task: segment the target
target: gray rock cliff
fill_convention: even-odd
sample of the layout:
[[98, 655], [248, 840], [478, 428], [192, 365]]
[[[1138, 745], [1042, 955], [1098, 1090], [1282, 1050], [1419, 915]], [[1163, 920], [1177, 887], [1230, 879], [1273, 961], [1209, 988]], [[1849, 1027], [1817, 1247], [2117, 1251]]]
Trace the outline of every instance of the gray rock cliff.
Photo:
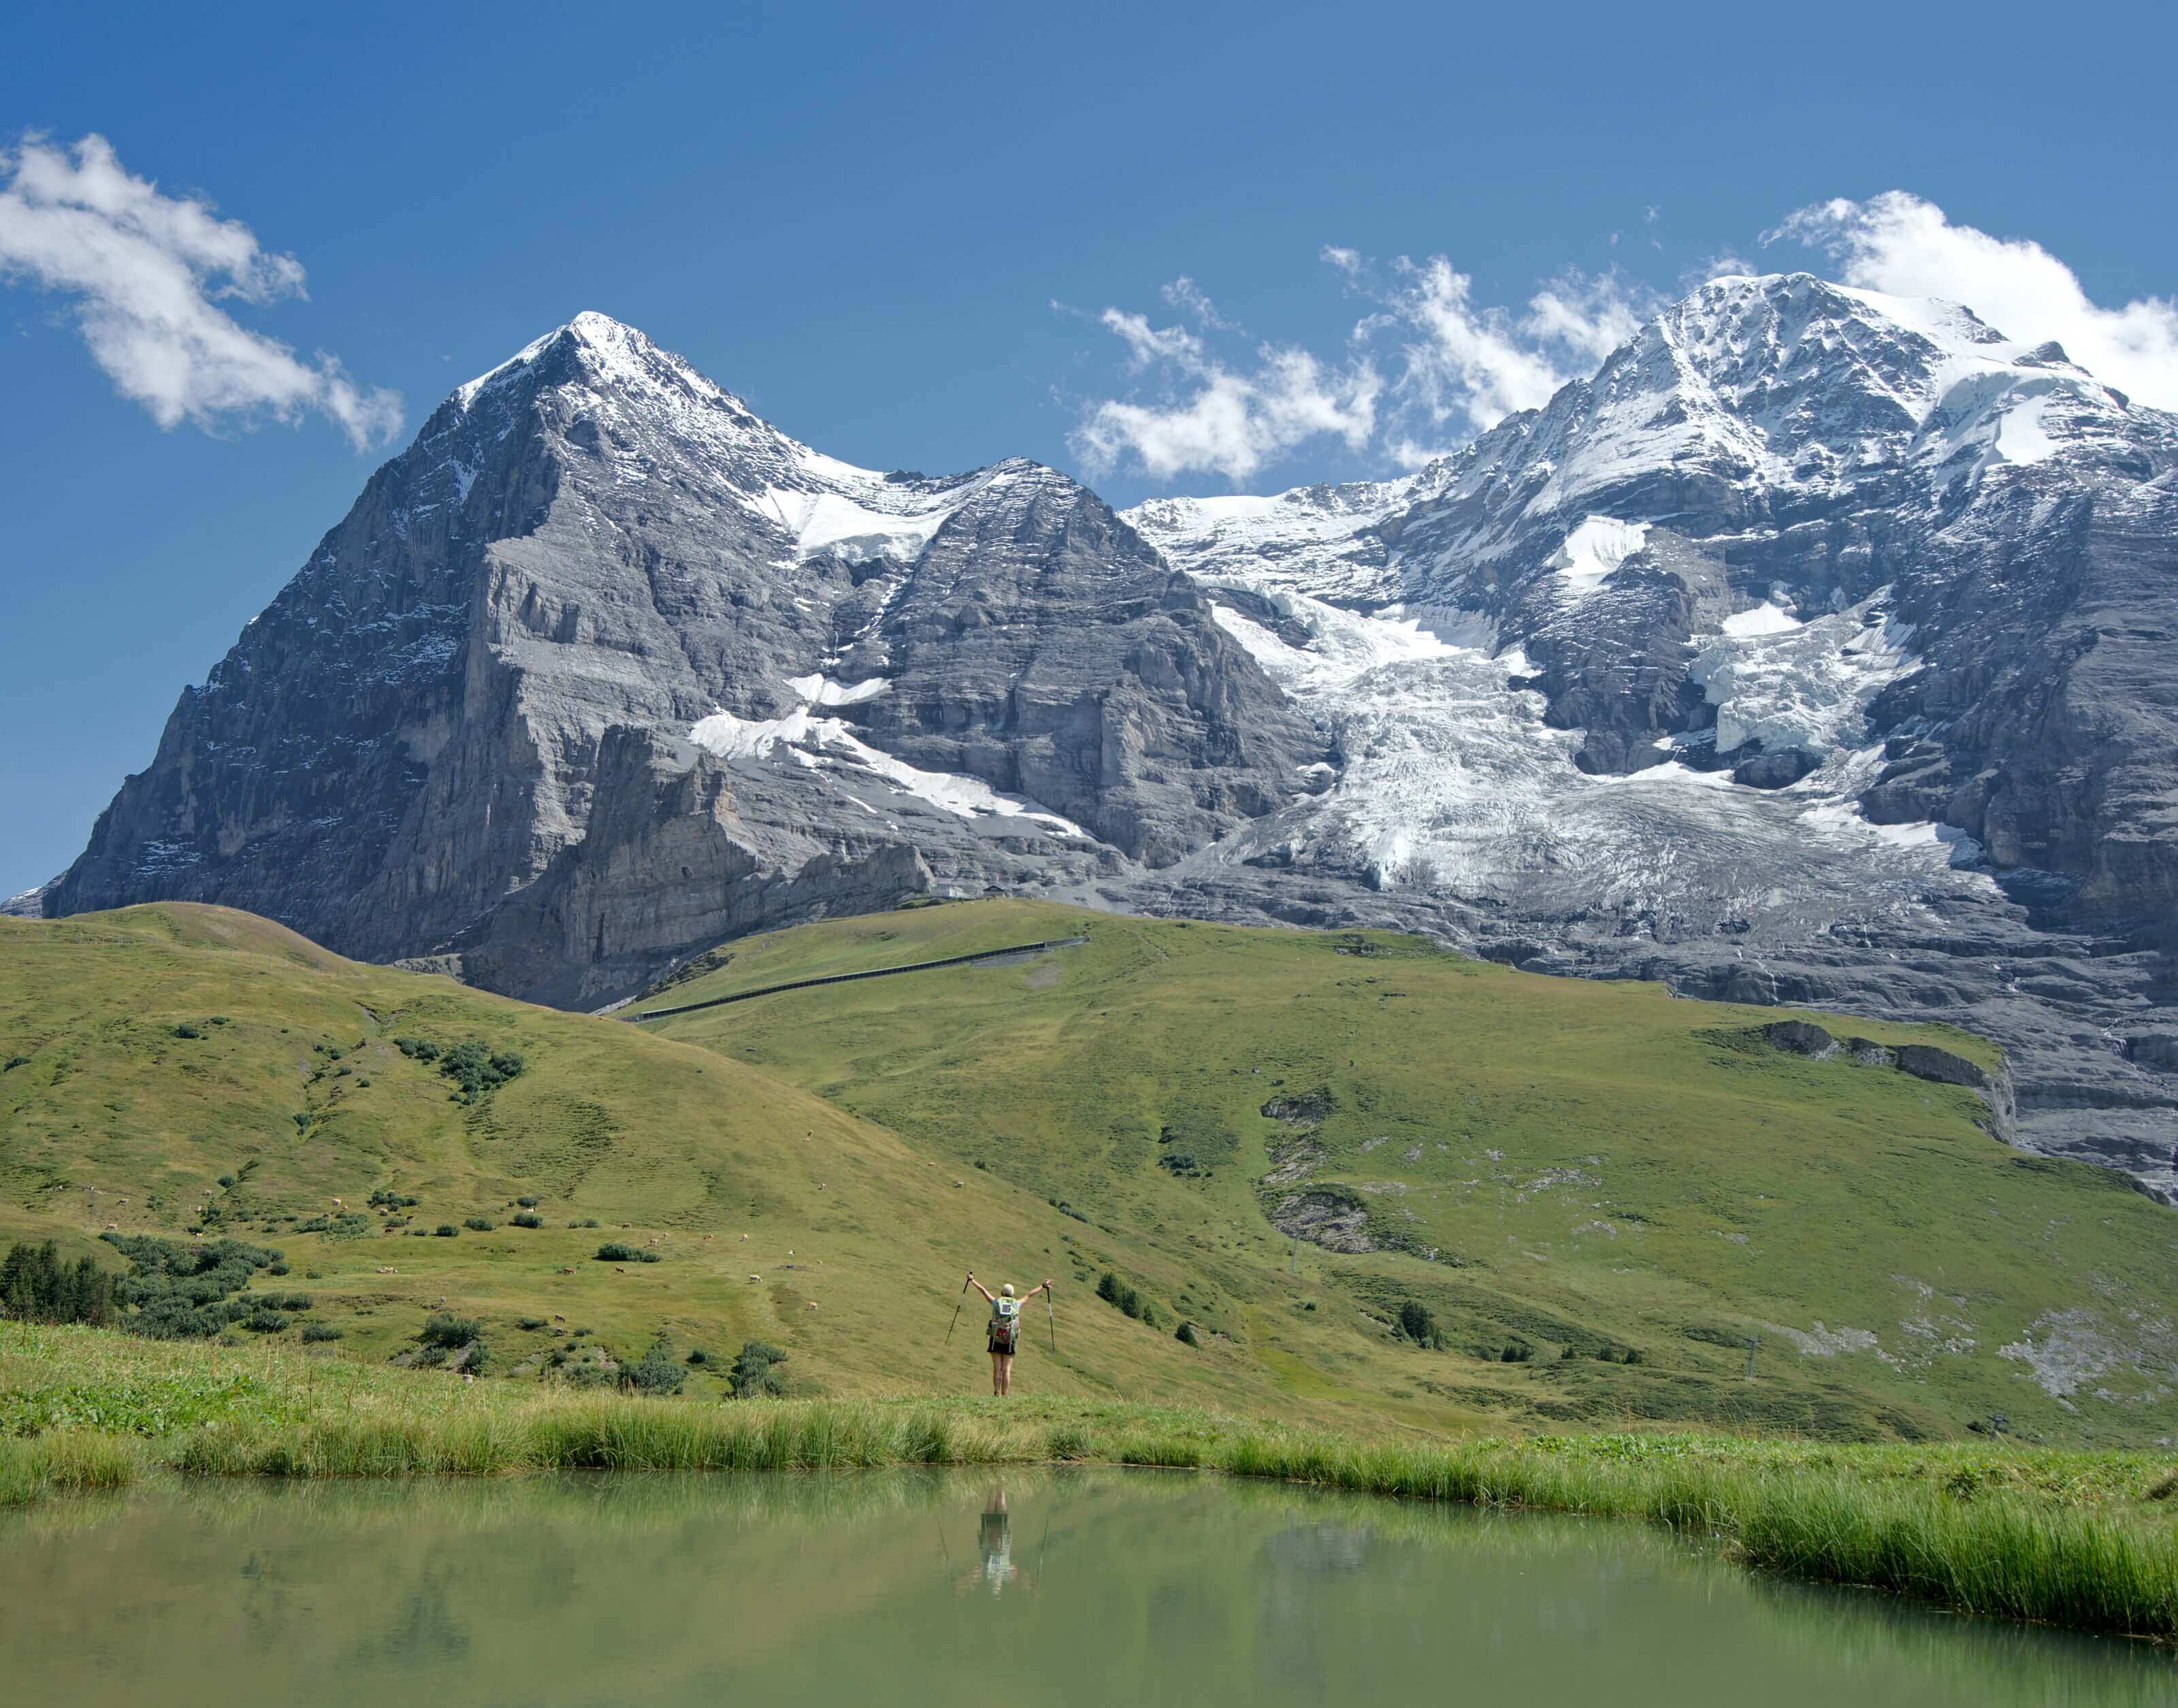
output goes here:
[[1296, 796], [1326, 743], [1213, 619], [1207, 600], [1092, 494], [1055, 471], [1017, 461], [949, 480], [865, 472], [799, 445], [631, 328], [586, 314], [449, 398], [169, 722], [151, 767], [127, 782], [44, 906], [57, 914], [163, 897], [216, 901], [271, 916], [342, 952], [380, 960], [438, 957], [493, 989], [588, 1007], [625, 996], [675, 957], [736, 933], [816, 915], [887, 907], [916, 893], [1031, 889], [1170, 863]]

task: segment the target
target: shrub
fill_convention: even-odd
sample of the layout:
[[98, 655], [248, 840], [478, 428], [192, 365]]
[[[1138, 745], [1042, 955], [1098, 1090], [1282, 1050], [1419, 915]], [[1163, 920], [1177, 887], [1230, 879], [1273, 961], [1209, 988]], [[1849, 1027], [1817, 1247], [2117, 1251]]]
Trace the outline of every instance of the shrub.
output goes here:
[[242, 1326], [254, 1333], [263, 1334], [280, 1333], [289, 1326], [292, 1319], [287, 1314], [260, 1304], [242, 1321]]
[[1500, 1356], [1500, 1361], [1506, 1363], [1524, 1363], [1532, 1361], [1535, 1348], [1524, 1342], [1515, 1340], [1507, 1343]]
[[217, 1177], [216, 1184], [222, 1188], [233, 1189], [236, 1183], [235, 1176], [231, 1174], [222, 1174]]
[[1191, 1347], [1200, 1345], [1195, 1327], [1191, 1321], [1183, 1319], [1179, 1323], [1175, 1334], [1175, 1340]]
[[516, 1200], [517, 1205], [525, 1209], [534, 1209], [539, 1201], [534, 1196], [522, 1196]]
[[732, 1396], [738, 1399], [780, 1394], [785, 1391], [785, 1383], [777, 1372], [777, 1367], [788, 1361], [785, 1351], [767, 1343], [752, 1340], [746, 1342], [729, 1371]]
[[476, 1341], [481, 1338], [481, 1324], [478, 1319], [462, 1318], [448, 1313], [435, 1312], [429, 1315], [417, 1338], [420, 1345], [453, 1350]]
[[572, 1229], [597, 1229], [600, 1225], [596, 1218], [587, 1218], [579, 1220], [571, 1221], [567, 1225]]
[[658, 1252], [647, 1247], [638, 1247], [616, 1241], [607, 1241], [600, 1246], [594, 1255], [594, 1260], [619, 1263], [656, 1263], [661, 1260]]
[[541, 1330], [547, 1327], [546, 1319], [532, 1316], [526, 1316], [518, 1319], [518, 1325], [523, 1330], [533, 1332]]
[[104, 1327], [112, 1317], [112, 1280], [87, 1256], [69, 1265], [60, 1259], [56, 1242], [48, 1241], [38, 1245], [16, 1243], [0, 1263], [0, 1312], [14, 1319], [52, 1323], [79, 1323]]
[[1120, 1310], [1125, 1315], [1153, 1328], [1161, 1326], [1162, 1318], [1155, 1306], [1131, 1285], [1120, 1281], [1113, 1272], [1106, 1271], [1100, 1279], [1097, 1290], [1097, 1296]]
[[532, 1211], [519, 1211], [509, 1220], [512, 1226], [519, 1228], [534, 1230], [543, 1227], [542, 1219]]
[[0, 1072], [11, 1072], [17, 1067], [30, 1064], [32, 1058], [26, 1055], [17, 1054], [9, 1056], [6, 1060], [4, 1065], [0, 1065]]
[[711, 1356], [705, 1349], [698, 1347], [692, 1349], [687, 1356], [686, 1361], [689, 1366], [701, 1367], [708, 1365], [712, 1361]]
[[430, 1039], [405, 1035], [393, 1040], [404, 1056], [427, 1065], [435, 1064], [440, 1072], [455, 1082], [457, 1088], [452, 1100], [472, 1105], [524, 1071], [524, 1057], [512, 1050], [493, 1050], [480, 1041], [471, 1040], [443, 1048]]
[[205, 1034], [200, 1028], [188, 1023], [182, 1023], [172, 1028], [172, 1034], [176, 1039], [195, 1040], [203, 1038]]
[[309, 1111], [295, 1111], [292, 1118], [298, 1129], [307, 1129], [311, 1121], [312, 1116]]
[[473, 1231], [494, 1231], [496, 1225], [488, 1218], [480, 1216], [473, 1216], [464, 1220], [462, 1225]]
[[441, 1072], [454, 1081], [459, 1088], [458, 1100], [473, 1104], [523, 1072], [524, 1059], [515, 1051], [490, 1051], [484, 1044], [473, 1040], [454, 1045], [444, 1052], [439, 1064]]
[[254, 1304], [231, 1297], [247, 1285], [254, 1272], [280, 1262], [282, 1253], [228, 1239], [184, 1243], [150, 1236], [128, 1236], [109, 1232], [101, 1237], [129, 1259], [133, 1272], [115, 1286], [115, 1298], [127, 1311], [121, 1326], [152, 1339], [209, 1338], [252, 1312]]
[[1432, 1312], [1426, 1307], [1409, 1299], [1400, 1305], [1397, 1320], [1398, 1331], [1407, 1338], [1426, 1348], [1435, 1348], [1440, 1345], [1439, 1331]]
[[337, 1326], [321, 1321], [314, 1321], [304, 1325], [299, 1339], [307, 1345], [334, 1341], [343, 1338], [345, 1331]]
[[433, 1230], [433, 1236], [443, 1238], [458, 1237], [459, 1230], [451, 1224], [441, 1223]]
[[660, 1396], [678, 1394], [686, 1380], [687, 1370], [662, 1335], [654, 1342], [642, 1359], [621, 1366], [619, 1374], [621, 1384], [638, 1393]]

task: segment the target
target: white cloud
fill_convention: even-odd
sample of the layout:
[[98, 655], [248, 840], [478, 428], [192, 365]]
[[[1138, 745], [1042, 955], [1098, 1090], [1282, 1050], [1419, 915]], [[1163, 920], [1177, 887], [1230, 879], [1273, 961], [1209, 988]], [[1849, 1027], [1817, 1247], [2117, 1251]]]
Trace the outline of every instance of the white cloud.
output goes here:
[[1420, 265], [1403, 259], [1396, 265], [1406, 284], [1387, 297], [1371, 326], [1395, 325], [1420, 335], [1404, 346], [1400, 390], [1436, 428], [1451, 428], [1461, 439], [1486, 430], [1512, 412], [1540, 407], [1569, 379], [1591, 374], [1609, 353], [1634, 333], [1648, 306], [1647, 295], [1614, 275], [1591, 277], [1569, 272], [1533, 294], [1524, 314], [1474, 303], [1472, 280], [1440, 255]]
[[1178, 379], [1164, 401], [1152, 405], [1112, 398], [1093, 405], [1072, 437], [1075, 450], [1092, 472], [1108, 473], [1130, 457], [1152, 477], [1163, 480], [1187, 470], [1213, 472], [1237, 482], [1253, 475], [1272, 459], [1310, 439], [1329, 433], [1357, 450], [1366, 445], [1374, 429], [1381, 381], [1366, 359], [1329, 367], [1303, 350], [1266, 344], [1256, 350], [1251, 370], [1242, 372], [1214, 357], [1199, 337], [1183, 328], [1152, 328], [1145, 316], [1107, 308], [1102, 323], [1126, 345], [1136, 371], [1156, 368]]
[[1863, 201], [1838, 199], [1798, 210], [1763, 240], [1796, 239], [1821, 248], [1841, 262], [1844, 283], [1897, 295], [1938, 297], [1963, 304], [2007, 337], [2032, 344], [2055, 339], [2075, 362], [2141, 402], [2160, 408], [2178, 408], [2178, 301], [2149, 296], [2110, 309], [2091, 302], [2071, 269], [2031, 239], [2002, 239], [1950, 221], [1940, 208], [1907, 192], [1891, 191]]
[[402, 401], [392, 391], [358, 386], [330, 355], [305, 364], [284, 344], [243, 327], [217, 304], [227, 299], [254, 303], [304, 296], [303, 266], [291, 256], [265, 252], [244, 223], [219, 220], [205, 201], [162, 196], [153, 182], [130, 176], [106, 139], [93, 134], [67, 151], [32, 135], [0, 159], [0, 279], [20, 281], [72, 297], [86, 346], [123, 394], [144, 405], [162, 428], [270, 416], [287, 422], [315, 411], [335, 421], [359, 450], [391, 437], [402, 426]]
[[1242, 330], [1239, 325], [1223, 316], [1208, 297], [1190, 276], [1183, 276], [1162, 287], [1161, 294], [1168, 304], [1193, 316], [1198, 322], [1211, 330], [1237, 332]]
[[1099, 317], [1101, 323], [1128, 345], [1131, 366], [1137, 370], [1161, 362], [1171, 363], [1192, 371], [1203, 364], [1203, 345], [1197, 336], [1182, 328], [1153, 329], [1145, 315], [1108, 308]]
[[1418, 265], [1404, 259], [1398, 265], [1408, 284], [1387, 300], [1387, 309], [1373, 325], [1399, 325], [1415, 335], [1403, 347], [1404, 366], [1398, 387], [1436, 423], [1452, 423], [1474, 432], [1483, 431], [1511, 412], [1541, 407], [1564, 381], [1565, 377], [1538, 338], [1532, 337], [1502, 308], [1476, 308], [1472, 298], [1472, 280], [1440, 256]]
[[[1371, 304], [1343, 357], [1329, 363], [1296, 347], [1262, 345], [1245, 366], [1221, 359], [1203, 335], [1184, 326], [1154, 327], [1143, 314], [1109, 308], [1100, 320], [1126, 347], [1130, 373], [1156, 375], [1162, 388], [1152, 400], [1112, 398], [1092, 404], [1072, 439], [1090, 472], [1104, 475], [1130, 461], [1157, 480], [1200, 471], [1245, 481], [1276, 458], [1322, 434], [1402, 467], [1418, 466], [1517, 411], [1540, 407], [1570, 378], [1588, 374], [1637, 329], [1647, 297], [1615, 274], [1593, 278], [1570, 272], [1537, 290], [1521, 313], [1475, 303], [1472, 280], [1442, 257], [1393, 261], [1387, 286], [1366, 259], [1351, 248], [1326, 245], [1320, 257]], [[1190, 278], [1163, 287], [1165, 300], [1193, 316], [1207, 334], [1231, 328]], [[1368, 346], [1398, 340], [1392, 378], [1383, 378]]]
[[[1367, 308], [1339, 358], [1324, 361], [1298, 347], [1264, 345], [1244, 363], [1222, 357], [1218, 334], [1234, 330], [1191, 278], [1179, 278], [1162, 294], [1190, 324], [1157, 328], [1142, 314], [1107, 308], [1100, 322], [1124, 344], [1138, 395], [1092, 403], [1073, 440], [1092, 474], [1132, 464], [1157, 480], [1200, 471], [1239, 481], [1323, 434], [1383, 467], [1414, 467], [1458, 446], [1515, 412], [1540, 407], [1567, 381], [1590, 374], [1662, 304], [1658, 292], [1614, 270], [1595, 276], [1569, 271], [1536, 287], [1519, 307], [1478, 302], [1475, 281], [1443, 255], [1377, 265], [1353, 248], [1327, 244], [1319, 258]], [[2071, 269], [2034, 242], [2000, 239], [1951, 221], [1934, 204], [1896, 190], [1865, 201], [1833, 200], [1797, 212], [1761, 241], [1798, 240], [1826, 252], [1845, 283], [1898, 295], [1939, 297], [1965, 304], [2008, 337], [2029, 344], [2056, 340], [2080, 365], [2147, 405], [2178, 409], [2178, 301], [2149, 296], [2113, 308], [2092, 303]], [[1728, 247], [1680, 279], [1682, 291], [1724, 275], [1759, 271]], [[1661, 209], [1644, 208], [1644, 226], [1661, 225]]]

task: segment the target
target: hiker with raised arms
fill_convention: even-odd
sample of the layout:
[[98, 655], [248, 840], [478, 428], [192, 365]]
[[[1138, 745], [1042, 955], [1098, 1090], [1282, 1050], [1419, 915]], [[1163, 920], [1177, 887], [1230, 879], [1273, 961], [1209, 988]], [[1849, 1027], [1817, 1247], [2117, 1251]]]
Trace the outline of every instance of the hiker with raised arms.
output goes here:
[[993, 1393], [998, 1397], [1010, 1394], [1012, 1362], [1021, 1340], [1023, 1305], [1038, 1291], [1049, 1295], [1053, 1284], [1049, 1278], [1029, 1293], [1017, 1297], [1012, 1283], [1004, 1284], [996, 1296], [982, 1286], [971, 1271], [966, 1280], [991, 1304], [988, 1346], [992, 1358]]

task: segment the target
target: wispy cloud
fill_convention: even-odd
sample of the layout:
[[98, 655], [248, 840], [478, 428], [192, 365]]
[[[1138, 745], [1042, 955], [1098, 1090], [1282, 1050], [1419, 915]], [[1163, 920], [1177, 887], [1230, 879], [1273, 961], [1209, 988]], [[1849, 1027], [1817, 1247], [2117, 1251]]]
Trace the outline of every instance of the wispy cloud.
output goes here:
[[1321, 435], [1336, 436], [1349, 450], [1413, 467], [1472, 437], [1514, 411], [1539, 407], [1569, 379], [1589, 373], [1637, 327], [1647, 294], [1619, 276], [1568, 274], [1537, 289], [1521, 312], [1475, 303], [1473, 281], [1440, 255], [1420, 263], [1401, 256], [1382, 270], [1354, 249], [1327, 245], [1320, 258], [1371, 306], [1339, 357], [1326, 360], [1297, 347], [1262, 343], [1244, 361], [1220, 356], [1206, 335], [1233, 329], [1190, 278], [1164, 287], [1164, 299], [1202, 327], [1155, 326], [1141, 314], [1108, 308], [1100, 322], [1126, 347], [1129, 371], [1141, 380], [1133, 395], [1092, 403], [1074, 436], [1075, 450], [1095, 475], [1131, 465], [1157, 480], [1196, 471], [1245, 481], [1276, 458]]
[[1809, 243], [1837, 261], [1845, 283], [1897, 295], [1938, 297], [1965, 305], [2007, 337], [2030, 342], [2057, 340], [2074, 361], [2139, 401], [2160, 408], [2178, 408], [2178, 300], [2147, 296], [2112, 309], [2091, 302], [2073, 270], [2037, 242], [2003, 238], [1950, 221], [1940, 207], [1904, 191], [1891, 191], [1863, 201], [1838, 199], [1800, 210], [1762, 237], [1765, 244], [1787, 239]]
[[1100, 321], [1127, 346], [1133, 370], [1157, 373], [1163, 390], [1161, 401], [1107, 399], [1092, 407], [1072, 437], [1075, 450], [1092, 472], [1108, 473], [1130, 459], [1156, 479], [1167, 479], [1185, 471], [1208, 471], [1237, 482], [1246, 479], [1278, 456], [1313, 438], [1331, 434], [1357, 451], [1367, 445], [1375, 428], [1382, 380], [1365, 358], [1328, 365], [1300, 347], [1261, 345], [1244, 370], [1215, 357], [1201, 337], [1183, 327], [1153, 328], [1144, 315], [1108, 308]]
[[269, 417], [288, 422], [312, 412], [332, 419], [359, 450], [391, 438], [402, 424], [402, 402], [396, 392], [358, 385], [328, 354], [305, 363], [285, 344], [240, 325], [221, 303], [261, 303], [305, 296], [304, 268], [293, 256], [265, 251], [246, 224], [219, 219], [205, 201], [162, 195], [154, 182], [129, 175], [105, 138], [94, 134], [64, 150], [34, 135], [0, 156], [0, 277], [68, 297], [89, 351], [123, 395], [142, 404], [165, 428], [189, 421], [202, 428]]
[[1403, 405], [1387, 447], [1396, 461], [1412, 467], [1491, 428], [1509, 413], [1541, 407], [1568, 380], [1590, 374], [1610, 352], [1632, 335], [1648, 304], [1647, 293], [1614, 274], [1594, 277], [1570, 272], [1535, 291], [1522, 312], [1475, 303], [1472, 278], [1438, 255], [1420, 264], [1403, 257], [1393, 264], [1394, 287], [1376, 296], [1379, 311], [1361, 325], [1364, 336], [1392, 328], [1404, 335], [1397, 390]]

